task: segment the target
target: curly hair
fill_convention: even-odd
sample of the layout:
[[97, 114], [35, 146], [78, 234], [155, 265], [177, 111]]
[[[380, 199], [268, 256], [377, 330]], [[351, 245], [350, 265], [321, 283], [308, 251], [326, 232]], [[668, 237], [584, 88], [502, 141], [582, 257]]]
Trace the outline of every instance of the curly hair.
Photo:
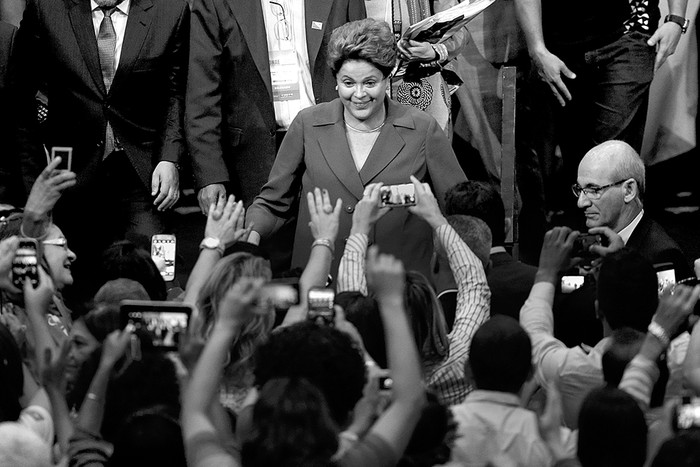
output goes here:
[[393, 33], [388, 23], [369, 18], [347, 23], [333, 30], [329, 41], [327, 63], [335, 77], [346, 60], [360, 60], [367, 61], [381, 71], [385, 78], [390, 74], [395, 65], [397, 57], [397, 49]]
[[332, 418], [338, 426], [344, 426], [349, 414], [362, 396], [365, 380], [365, 368], [363, 356], [346, 334], [332, 327], [320, 326], [306, 320], [281, 329], [271, 334], [267, 342], [258, 348], [254, 373], [256, 386], [263, 386], [270, 380], [277, 378], [306, 378], [320, 389], [328, 403]]
[[332, 465], [329, 461], [338, 449], [337, 433], [338, 429], [330, 416], [327, 404], [322, 392], [305, 378], [276, 378], [268, 381], [263, 387], [253, 410], [254, 433], [252, 439], [244, 444], [242, 451], [242, 460], [244, 465], [263, 467], [294, 466], [327, 466]]
[[[272, 276], [269, 260], [244, 252], [238, 252], [225, 257], [216, 264], [209, 278], [203, 286], [199, 294], [197, 302], [197, 308], [201, 314], [203, 321], [204, 338], [210, 334], [218, 315], [217, 306], [230, 288], [242, 277], [262, 278], [269, 282]], [[258, 314], [246, 323], [230, 349], [231, 364], [226, 366], [225, 375], [227, 379], [240, 381], [249, 374], [254, 363], [253, 359], [256, 348], [265, 341], [274, 324], [274, 310], [270, 309], [266, 314]]]

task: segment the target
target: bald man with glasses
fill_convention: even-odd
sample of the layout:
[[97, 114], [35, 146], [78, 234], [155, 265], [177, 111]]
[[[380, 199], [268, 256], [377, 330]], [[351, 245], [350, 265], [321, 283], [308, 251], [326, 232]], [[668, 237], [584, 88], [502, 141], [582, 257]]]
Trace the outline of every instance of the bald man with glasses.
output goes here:
[[633, 248], [654, 264], [671, 262], [674, 266], [677, 281], [693, 275], [688, 259], [674, 240], [644, 211], [643, 198], [645, 187], [645, 166], [638, 153], [628, 144], [622, 141], [612, 140], [600, 144], [591, 149], [582, 159], [578, 168], [577, 183], [572, 186], [573, 195], [577, 197], [577, 206], [583, 211], [587, 228], [608, 227], [621, 237], [626, 246]]

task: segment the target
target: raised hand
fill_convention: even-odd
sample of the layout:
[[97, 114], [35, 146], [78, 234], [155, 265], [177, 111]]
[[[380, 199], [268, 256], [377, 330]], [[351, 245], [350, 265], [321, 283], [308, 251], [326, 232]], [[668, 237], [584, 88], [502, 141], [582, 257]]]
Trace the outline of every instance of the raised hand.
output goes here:
[[376, 245], [369, 248], [366, 264], [366, 276], [369, 289], [373, 291], [379, 299], [387, 297], [403, 297], [405, 286], [405, 273], [403, 265], [401, 261], [390, 255], [386, 254], [380, 254]]
[[410, 179], [414, 186], [416, 205], [408, 208], [409, 212], [422, 218], [433, 228], [436, 228], [440, 225], [448, 222], [441, 212], [438, 202], [431, 190], [429, 185], [422, 183], [415, 177], [411, 175]]
[[382, 207], [380, 202], [382, 183], [374, 183], [366, 186], [364, 190], [363, 197], [357, 204], [353, 215], [351, 234], [359, 233], [368, 235], [374, 224], [391, 209], [388, 207]]
[[108, 335], [103, 344], [100, 364], [110, 368], [113, 368], [120, 359], [124, 356], [131, 341], [132, 333], [132, 328], [128, 326], [123, 330], [116, 330]]
[[228, 290], [218, 305], [218, 316], [214, 327], [222, 326], [226, 329], [243, 325], [254, 314], [256, 306], [256, 300], [259, 295], [260, 289], [264, 283], [264, 279], [258, 278], [242, 277]]
[[310, 220], [309, 224], [314, 240], [323, 239], [327, 239], [334, 243], [337, 236], [339, 225], [339, 220], [342, 207], [342, 199], [338, 198], [333, 206], [328, 191], [324, 189], [315, 188], [313, 192], [307, 193], [307, 202], [310, 215]]
[[574, 243], [579, 233], [567, 227], [554, 227], [545, 234], [543, 245], [540, 256], [539, 266], [537, 274], [537, 278], [555, 283], [561, 271], [568, 267]]
[[208, 211], [208, 216], [205, 228], [205, 237], [218, 238], [224, 246], [235, 242], [247, 238], [252, 226], [244, 227], [245, 215], [245, 211], [242, 201], [236, 202], [233, 194], [226, 199], [222, 197], [218, 198], [216, 202], [212, 203]]
[[45, 348], [44, 357], [40, 371], [42, 385], [47, 388], [57, 389], [62, 392], [66, 389], [66, 368], [68, 361], [68, 356], [70, 352], [71, 343], [70, 339], [64, 339], [58, 352], [54, 355], [50, 348]]
[[672, 339], [678, 334], [682, 326], [693, 312], [695, 305], [700, 297], [700, 286], [690, 287], [681, 285], [677, 285], [672, 294], [668, 292], [664, 293], [660, 298], [658, 307], [652, 321], [662, 327], [666, 333], [666, 336]]

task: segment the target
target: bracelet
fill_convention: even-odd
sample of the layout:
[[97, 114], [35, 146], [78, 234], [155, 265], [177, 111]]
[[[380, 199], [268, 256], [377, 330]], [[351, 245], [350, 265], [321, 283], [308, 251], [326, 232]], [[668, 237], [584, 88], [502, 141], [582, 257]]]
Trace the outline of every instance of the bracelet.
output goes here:
[[654, 321], [651, 321], [648, 327], [648, 332], [655, 337], [661, 342], [664, 347], [668, 347], [670, 344], [670, 339], [667, 333], [664, 328]]
[[96, 394], [90, 392], [86, 394], [86, 399], [91, 400], [97, 402], [99, 401], [99, 399]]
[[318, 239], [317, 239], [313, 242], [311, 247], [313, 248], [317, 246], [323, 246], [328, 248], [331, 252], [331, 254], [334, 254], [334, 246], [333, 242], [329, 239], [325, 238], [320, 238]]
[[340, 438], [351, 443], [355, 443], [359, 441], [359, 436], [355, 433], [351, 431], [346, 430], [339, 433], [339, 438]]

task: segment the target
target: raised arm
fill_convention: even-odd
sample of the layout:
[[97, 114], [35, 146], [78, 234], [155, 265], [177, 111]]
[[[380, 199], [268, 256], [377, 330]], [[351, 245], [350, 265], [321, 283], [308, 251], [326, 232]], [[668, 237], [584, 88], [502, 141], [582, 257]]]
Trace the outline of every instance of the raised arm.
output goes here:
[[354, 291], [367, 295], [367, 288], [365, 274], [365, 260], [370, 234], [375, 224], [389, 209], [380, 205], [380, 194], [382, 183], [368, 184], [364, 190], [363, 197], [357, 204], [353, 215], [351, 231], [347, 241], [343, 255], [339, 264], [337, 292]]
[[189, 466], [196, 467], [205, 465], [238, 466], [239, 462], [225, 450], [214, 425], [209, 416], [209, 409], [218, 392], [223, 369], [231, 344], [238, 335], [253, 311], [253, 302], [263, 282], [258, 279], [242, 278], [232, 286], [223, 299], [218, 308], [221, 312], [215, 324], [211, 335], [196, 365], [184, 394], [181, 417], [183, 434]]
[[410, 439], [421, 413], [425, 398], [419, 357], [408, 321], [404, 305], [405, 272], [400, 261], [389, 255], [379, 254], [377, 246], [370, 247], [367, 262], [367, 277], [370, 288], [376, 296], [384, 328], [389, 370], [393, 380], [392, 395], [392, 402], [370, 429], [369, 434], [380, 437], [390, 445], [398, 459], [403, 453]]
[[34, 182], [25, 206], [21, 231], [24, 236], [39, 238], [45, 236], [49, 224], [51, 212], [64, 190], [76, 184], [76, 173], [66, 170], [57, 170], [62, 158], [57, 157], [44, 168]]
[[342, 199], [337, 199], [334, 206], [326, 189], [315, 188], [313, 192], [309, 192], [306, 197], [311, 220], [309, 224], [314, 240], [312, 246], [308, 262], [300, 278], [299, 284], [300, 304], [290, 308], [285, 316], [282, 326], [286, 326], [306, 319], [307, 309], [307, 295], [310, 288], [316, 286], [321, 287], [325, 286], [330, 270], [334, 254], [334, 247], [338, 232], [340, 215], [342, 206]]

